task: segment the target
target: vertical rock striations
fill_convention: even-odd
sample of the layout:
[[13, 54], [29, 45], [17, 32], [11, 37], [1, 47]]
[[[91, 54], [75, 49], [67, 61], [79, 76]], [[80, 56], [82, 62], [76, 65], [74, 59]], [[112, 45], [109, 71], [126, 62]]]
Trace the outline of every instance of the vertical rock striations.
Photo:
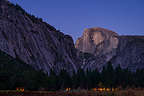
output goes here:
[[144, 68], [144, 36], [120, 36], [116, 33], [112, 31], [102, 28], [90, 28], [85, 30], [82, 37], [78, 38], [78, 39], [76, 42], [75, 46], [79, 51], [91, 54], [93, 55], [88, 57], [90, 58], [84, 59], [86, 58], [82, 58], [82, 62], [84, 62], [82, 65], [82, 66], [85, 70], [88, 69], [93, 69], [98, 68], [100, 71], [104, 65], [108, 62], [111, 61], [114, 67], [118, 66], [119, 65], [123, 68], [127, 68], [131, 70], [131, 71], [135, 71], [138, 67], [138, 69]]
[[11, 4], [8, 0], [0, 0], [0, 50], [12, 56], [12, 57], [20, 59], [26, 63], [32, 65], [36, 69], [46, 71], [44, 72], [49, 73], [52, 68], [55, 72], [59, 72], [61, 69], [65, 69], [69, 72], [76, 71], [80, 67], [84, 69], [84, 70], [89, 69], [91, 70], [96, 69], [101, 70], [103, 66], [107, 65], [107, 62], [111, 61], [114, 67], [118, 66], [120, 64], [122, 68], [128, 68], [134, 72], [137, 68], [144, 68], [144, 36], [120, 36], [116, 33], [110, 30], [102, 28], [91, 28], [85, 29], [84, 33], [83, 33], [82, 37], [78, 38], [74, 46], [73, 40], [70, 35], [66, 35], [56, 29], [50, 25], [44, 22], [41, 18], [37, 18], [34, 16], [29, 14], [23, 10], [20, 6]]
[[114, 67], [115, 65], [115, 67], [119, 65], [121, 65], [122, 68], [127, 68], [132, 71], [136, 71], [136, 69], [143, 69], [144, 67], [144, 36], [119, 36], [119, 42], [116, 54], [111, 60], [113, 64]]
[[89, 59], [82, 61], [87, 63], [84, 64], [86, 65], [83, 65], [85, 69], [93, 69], [98, 68], [98, 69], [102, 68], [103, 65], [113, 57], [116, 53], [116, 48], [118, 47], [118, 43], [119, 41], [117, 37], [118, 37], [118, 34], [110, 30], [104, 29], [105, 28], [101, 28], [97, 27], [99, 28], [93, 28], [85, 29], [83, 34], [82, 37], [78, 38], [78, 40], [76, 42], [75, 46], [78, 50], [83, 52], [92, 54], [93, 56], [93, 58], [87, 58]]
[[78, 41], [77, 39], [75, 47], [81, 51], [83, 52], [90, 53], [96, 56], [99, 55], [107, 55], [107, 57], [108, 61], [111, 57], [111, 54], [110, 53], [114, 51], [117, 48], [118, 44], [118, 37], [117, 39], [118, 34], [112, 31], [102, 28], [88, 28], [90, 29], [85, 29], [85, 30], [82, 37], [78, 38]]
[[20, 6], [11, 4], [9, 1], [5, 0], [0, 0], [0, 50], [1, 50], [5, 52], [15, 58], [18, 58], [31, 65], [35, 68], [37, 69], [41, 69], [48, 73], [50, 69], [53, 69], [58, 72], [62, 69], [66, 69], [70, 72], [74, 70], [75, 71], [77, 70], [76, 66], [77, 62], [76, 50], [72, 39], [69, 35], [65, 35], [61, 32], [57, 31], [55, 28], [44, 22], [43, 22], [41, 18], [36, 18], [36, 17], [25, 12]]

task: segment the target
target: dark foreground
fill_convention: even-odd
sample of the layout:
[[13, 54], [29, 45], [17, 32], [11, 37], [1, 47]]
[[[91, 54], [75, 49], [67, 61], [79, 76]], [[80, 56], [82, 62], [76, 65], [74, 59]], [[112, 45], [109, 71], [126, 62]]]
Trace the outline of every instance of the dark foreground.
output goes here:
[[26, 91], [22, 92], [12, 91], [0, 91], [0, 96], [144, 96], [144, 90], [140, 89], [142, 90], [133, 89], [129, 89], [127, 90], [122, 90], [110, 92], [112, 91], [109, 92], [105, 92], [93, 91], [88, 91], [84, 90], [76, 91], [67, 92], [61, 91], [52, 92], [46, 91]]

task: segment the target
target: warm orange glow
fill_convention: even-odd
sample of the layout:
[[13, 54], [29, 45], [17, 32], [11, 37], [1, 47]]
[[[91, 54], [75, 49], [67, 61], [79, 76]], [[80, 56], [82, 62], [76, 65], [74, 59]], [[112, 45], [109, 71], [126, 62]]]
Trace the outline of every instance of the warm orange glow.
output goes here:
[[66, 91], [70, 91], [72, 89], [70, 88], [66, 88]]
[[96, 91], [97, 91], [97, 88], [94, 88], [91, 90]]
[[96, 91], [109, 91], [113, 90], [114, 92], [114, 87], [113, 89], [107, 88], [94, 88], [91, 90]]
[[106, 88], [106, 91], [110, 91], [110, 88]]
[[103, 91], [103, 88], [98, 88], [98, 91]]
[[105, 91], [106, 88], [101, 89], [104, 91]]
[[16, 88], [17, 91], [24, 92], [24, 88]]
[[24, 88], [21, 88], [20, 91], [23, 92], [24, 92]]
[[114, 87], [113, 89], [112, 87], [112, 91], [115, 91]]

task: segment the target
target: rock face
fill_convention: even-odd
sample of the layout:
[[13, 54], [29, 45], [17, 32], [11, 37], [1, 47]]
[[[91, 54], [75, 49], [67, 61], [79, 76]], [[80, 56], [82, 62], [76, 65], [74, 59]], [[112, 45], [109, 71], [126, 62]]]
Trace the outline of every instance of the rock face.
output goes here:
[[78, 68], [83, 68], [84, 70], [89, 69], [91, 70], [96, 69], [101, 70], [103, 66], [105, 66], [107, 62], [111, 61], [114, 67], [118, 66], [120, 64], [122, 68], [128, 68], [133, 71], [138, 68], [144, 68], [144, 36], [120, 36], [116, 33], [110, 30], [102, 28], [93, 28], [85, 29], [82, 37], [78, 38], [74, 46], [73, 40], [70, 35], [66, 35], [56, 29], [47, 23], [43, 22], [41, 18], [36, 18], [36, 17], [25, 12], [20, 6], [11, 4], [8, 0], [0, 0], [0, 50], [15, 58], [17, 58], [32, 66], [36, 69], [42, 70], [49, 74], [51, 68], [57, 73], [62, 69], [66, 69], [68, 72], [77, 71]]
[[65, 69], [69, 71], [70, 72], [74, 70], [75, 72], [77, 69], [77, 64], [78, 66], [76, 51], [72, 38], [68, 35], [64, 35], [63, 33], [58, 31], [53, 27], [46, 23], [42, 21], [42, 19], [37, 18], [32, 15], [30, 15], [23, 10], [20, 6], [11, 4], [9, 1], [5, 0], [0, 0], [0, 50], [4, 51], [5, 52], [15, 58], [18, 58], [31, 65], [35, 68], [37, 69], [41, 69], [48, 73], [50, 69], [54, 69], [56, 71], [60, 71], [61, 69]]
[[96, 56], [102, 56], [102, 55], [106, 56], [107, 60], [107, 61], [111, 59], [112, 55], [116, 54], [115, 53], [115, 49], [116, 49], [118, 45], [118, 41], [119, 42], [117, 37], [118, 35], [118, 34], [112, 31], [102, 28], [88, 28], [90, 29], [85, 29], [85, 30], [82, 37], [78, 38], [78, 40], [76, 42], [75, 47], [78, 49], [83, 52], [90, 53]]
[[121, 65], [122, 68], [127, 68], [131, 70], [132, 71], [136, 71], [136, 69], [143, 69], [144, 67], [144, 36], [119, 36], [119, 42], [116, 54], [117, 55], [113, 56], [113, 57], [111, 61], [112, 61], [113, 66], [116, 66]]
[[127, 68], [131, 70], [131, 71], [135, 71], [138, 68], [144, 68], [144, 36], [120, 36], [116, 33], [112, 31], [102, 28], [90, 28], [85, 30], [82, 37], [78, 38], [78, 39], [76, 42], [75, 46], [79, 51], [91, 54], [93, 56], [89, 56], [89, 58], [82, 58], [82, 68], [86, 69], [84, 70], [88, 69], [92, 70], [98, 68], [99, 70], [103, 69], [101, 68], [107, 64], [107, 62], [111, 61], [114, 67], [118, 66], [119, 65], [123, 68]]

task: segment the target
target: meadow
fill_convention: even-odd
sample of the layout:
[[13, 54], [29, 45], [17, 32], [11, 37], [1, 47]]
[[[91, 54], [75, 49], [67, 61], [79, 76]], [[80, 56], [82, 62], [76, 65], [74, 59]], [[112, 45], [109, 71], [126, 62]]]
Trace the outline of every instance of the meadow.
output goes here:
[[144, 89], [140, 89], [136, 88], [138, 89], [129, 89], [125, 90], [109, 91], [100, 91], [88, 90], [90, 91], [86, 90], [79, 90], [63, 91], [29, 91], [19, 92], [15, 90], [11, 91], [13, 90], [9, 91], [11, 90], [3, 91], [1, 89], [0, 94], [0, 96], [144, 96]]

